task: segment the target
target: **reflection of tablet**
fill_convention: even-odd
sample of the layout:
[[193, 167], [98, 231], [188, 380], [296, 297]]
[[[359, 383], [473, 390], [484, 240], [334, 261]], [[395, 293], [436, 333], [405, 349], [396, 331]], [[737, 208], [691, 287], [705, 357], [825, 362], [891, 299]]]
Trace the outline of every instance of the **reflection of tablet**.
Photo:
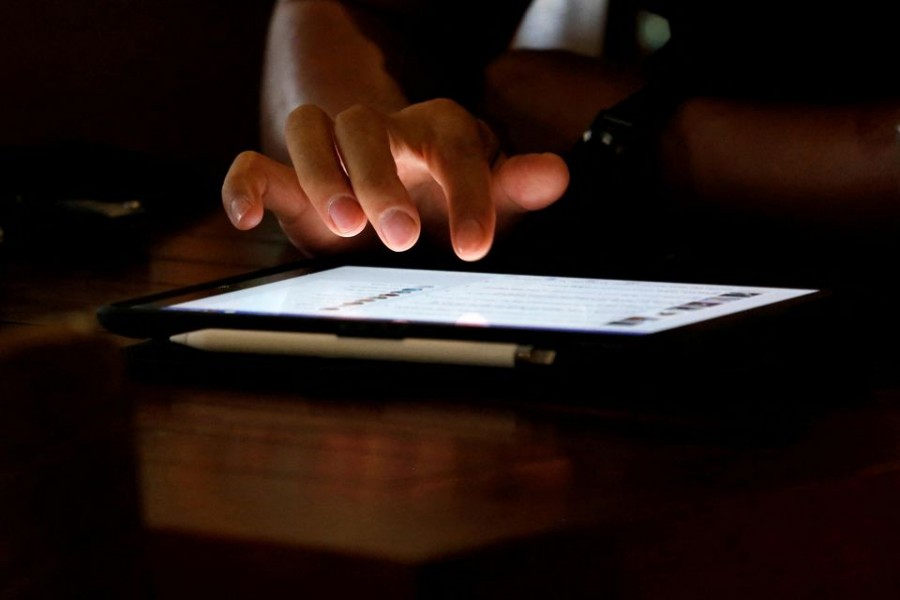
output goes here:
[[745, 344], [755, 341], [746, 335], [776, 329], [823, 295], [820, 290], [689, 283], [657, 282], [346, 265], [342, 266], [300, 264], [107, 305], [97, 313], [102, 324], [111, 331], [131, 337], [165, 339], [204, 350], [512, 366], [521, 363], [547, 364], [576, 362], [588, 356], [641, 348], [666, 348], [668, 352], [707, 345], [713, 339]]

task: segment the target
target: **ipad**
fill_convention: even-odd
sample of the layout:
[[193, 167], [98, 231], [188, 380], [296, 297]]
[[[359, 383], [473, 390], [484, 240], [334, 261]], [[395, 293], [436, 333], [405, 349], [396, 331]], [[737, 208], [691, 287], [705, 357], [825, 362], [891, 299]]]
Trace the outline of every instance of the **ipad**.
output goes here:
[[738, 349], [777, 343], [772, 332], [787, 336], [827, 294], [817, 289], [613, 279], [329, 263], [299, 263], [140, 298], [111, 303], [98, 310], [99, 322], [110, 331], [129, 337], [165, 340], [199, 350], [512, 367], [522, 365], [588, 364], [600, 357], [649, 356], [650, 350], [673, 358], [702, 350], [711, 356], [720, 354], [725, 347]]

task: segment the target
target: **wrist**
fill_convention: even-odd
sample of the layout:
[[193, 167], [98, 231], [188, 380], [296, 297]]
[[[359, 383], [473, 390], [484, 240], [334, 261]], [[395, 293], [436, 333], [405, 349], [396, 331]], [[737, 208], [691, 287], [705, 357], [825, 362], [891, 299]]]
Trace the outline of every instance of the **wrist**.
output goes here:
[[569, 155], [569, 160], [573, 183], [571, 193], [576, 203], [589, 209], [626, 218], [648, 207], [658, 207], [663, 203], [664, 173], [661, 157], [663, 145], [662, 135], [682, 103], [684, 95], [680, 87], [663, 82], [648, 84], [622, 101], [599, 112]]
[[599, 112], [588, 129], [583, 132], [581, 144], [585, 146], [586, 153], [600, 161], [613, 161], [637, 166], [634, 159], [644, 159], [656, 153], [660, 135], [683, 101], [683, 92], [677, 87], [664, 83], [649, 83], [620, 102]]

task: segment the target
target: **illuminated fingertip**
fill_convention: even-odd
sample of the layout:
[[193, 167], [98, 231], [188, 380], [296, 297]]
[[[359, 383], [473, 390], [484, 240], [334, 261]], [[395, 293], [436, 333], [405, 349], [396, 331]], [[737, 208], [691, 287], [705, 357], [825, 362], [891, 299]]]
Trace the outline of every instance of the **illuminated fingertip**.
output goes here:
[[352, 197], [345, 195], [340, 195], [331, 199], [328, 205], [328, 213], [339, 235], [350, 236], [357, 234], [364, 228], [366, 221], [365, 215], [357, 201]]
[[380, 229], [385, 242], [392, 249], [396, 251], [403, 251], [408, 249], [414, 245], [418, 237], [419, 229], [418, 225], [409, 214], [399, 209], [390, 209], [380, 216]]
[[458, 256], [464, 260], [471, 261], [479, 260], [487, 253], [488, 247], [485, 230], [479, 222], [473, 219], [468, 219], [460, 223], [455, 232], [454, 239], [455, 249]]

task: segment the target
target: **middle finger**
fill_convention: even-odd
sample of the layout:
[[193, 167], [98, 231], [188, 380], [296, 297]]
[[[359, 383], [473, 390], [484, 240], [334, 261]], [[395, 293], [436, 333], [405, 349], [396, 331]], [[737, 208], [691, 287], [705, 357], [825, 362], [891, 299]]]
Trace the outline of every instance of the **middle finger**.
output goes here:
[[340, 113], [335, 120], [335, 137], [340, 155], [359, 203], [381, 239], [391, 250], [402, 251], [412, 247], [418, 239], [421, 227], [419, 215], [407, 191], [397, 173], [397, 166], [391, 148], [389, 131], [385, 117], [373, 109], [363, 106], [358, 106]]

